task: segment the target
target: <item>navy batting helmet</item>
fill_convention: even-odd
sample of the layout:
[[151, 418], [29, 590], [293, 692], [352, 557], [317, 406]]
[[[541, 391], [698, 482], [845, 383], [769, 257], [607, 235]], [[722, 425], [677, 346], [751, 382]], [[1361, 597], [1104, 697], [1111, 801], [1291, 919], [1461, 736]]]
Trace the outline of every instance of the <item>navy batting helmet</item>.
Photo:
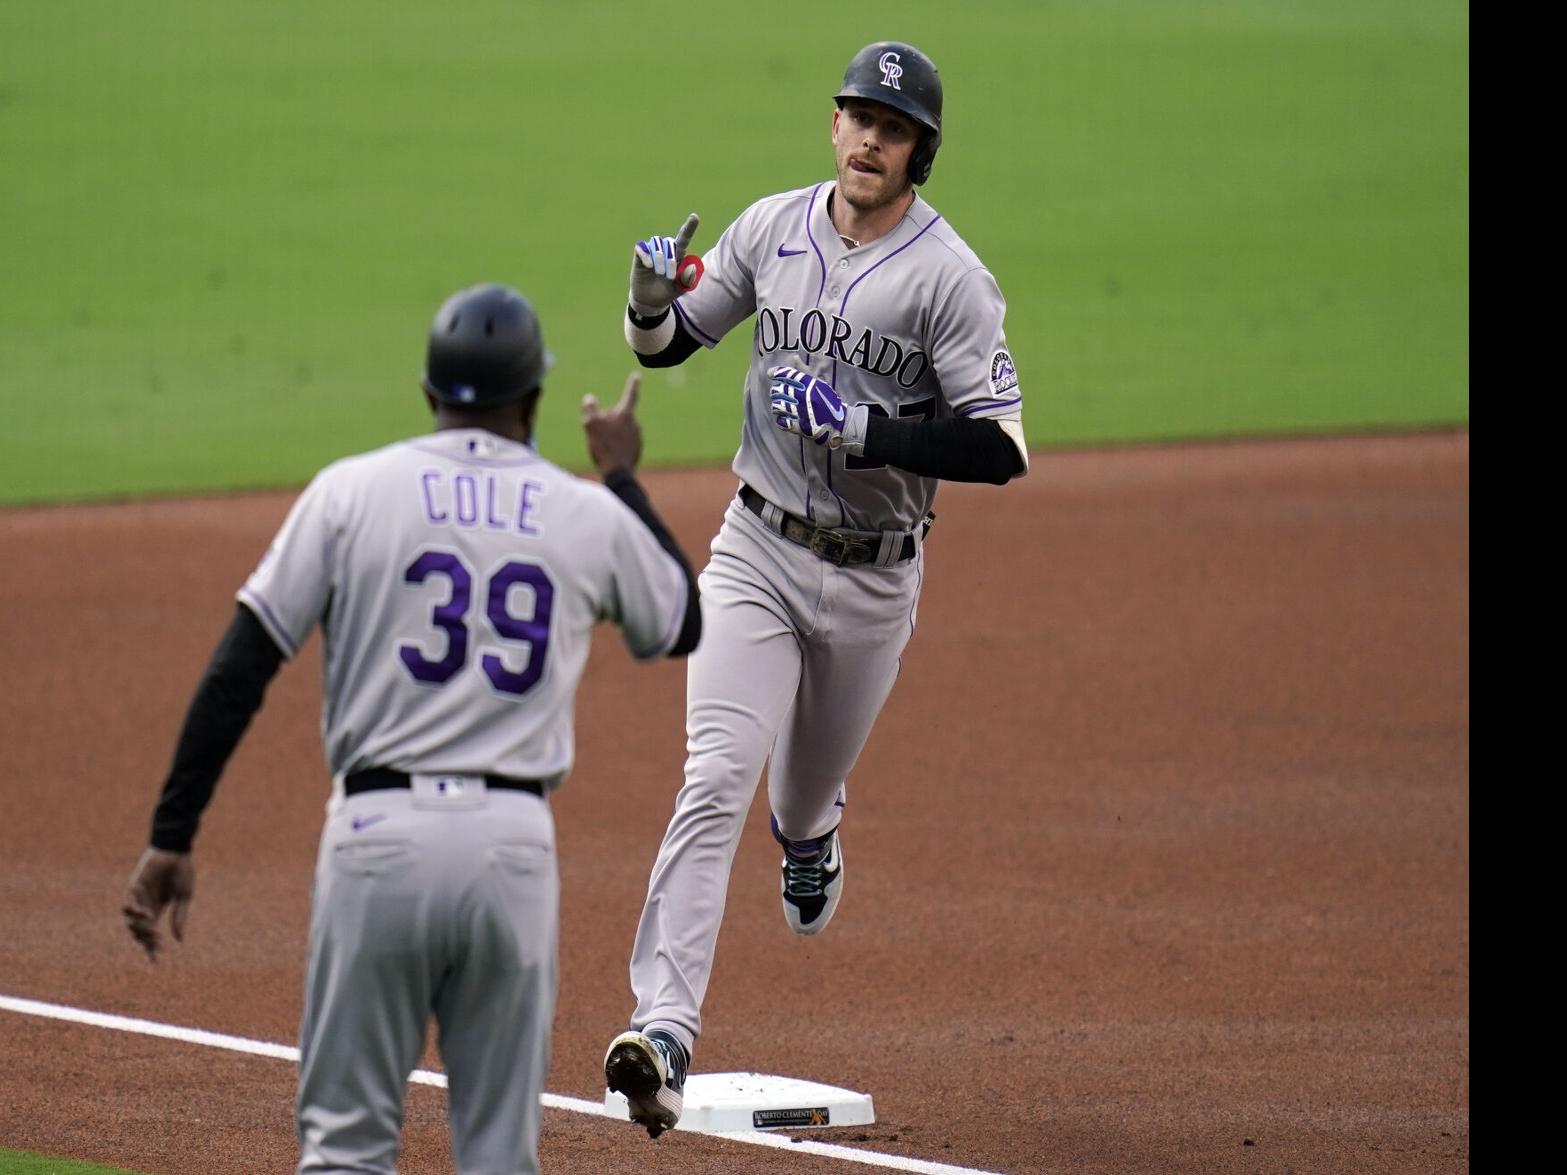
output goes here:
[[923, 129], [909, 164], [910, 179], [916, 185], [925, 183], [941, 140], [942, 85], [936, 66], [922, 51], [904, 42], [882, 41], [867, 46], [856, 54], [847, 67], [842, 87], [834, 98], [841, 109], [844, 99], [856, 98], [883, 103], [896, 109], [918, 122]]
[[440, 308], [430, 328], [424, 382], [426, 389], [442, 403], [460, 407], [486, 407], [510, 403], [538, 390], [554, 359], [544, 346], [539, 320], [530, 302], [514, 289], [494, 283], [473, 286], [451, 295]]

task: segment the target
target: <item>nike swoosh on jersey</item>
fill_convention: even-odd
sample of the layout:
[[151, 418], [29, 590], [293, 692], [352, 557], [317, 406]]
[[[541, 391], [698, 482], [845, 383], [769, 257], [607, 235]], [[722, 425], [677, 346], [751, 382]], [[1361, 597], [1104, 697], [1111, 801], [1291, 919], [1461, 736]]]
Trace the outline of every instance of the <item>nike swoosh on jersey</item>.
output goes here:
[[386, 818], [384, 814], [377, 814], [364, 817], [354, 817], [352, 821], [352, 828], [355, 833], [378, 823]]
[[797, 255], [803, 255], [807, 250], [794, 250], [786, 249], [784, 246], [780, 245], [777, 251], [777, 256], [781, 258]]

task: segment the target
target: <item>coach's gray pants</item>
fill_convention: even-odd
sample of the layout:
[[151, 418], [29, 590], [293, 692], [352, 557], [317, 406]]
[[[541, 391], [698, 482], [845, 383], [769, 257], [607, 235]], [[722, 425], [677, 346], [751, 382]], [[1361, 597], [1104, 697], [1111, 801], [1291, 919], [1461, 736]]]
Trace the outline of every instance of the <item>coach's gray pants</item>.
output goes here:
[[316, 871], [302, 1030], [298, 1117], [300, 1172], [360, 1172], [388, 1175], [395, 1170], [407, 1077], [420, 1060], [428, 1017], [435, 1015], [449, 1088], [450, 1124], [456, 1168], [462, 1175], [531, 1175], [537, 1171], [537, 1142], [557, 983], [558, 883], [553, 820], [546, 801], [522, 792], [484, 792], [481, 781], [456, 802], [425, 790], [368, 792], [348, 798], [325, 824]]
[[700, 1010], [710, 976], [732, 862], [764, 763], [768, 765], [769, 803], [785, 837], [802, 840], [827, 833], [839, 823], [845, 784], [897, 676], [901, 653], [913, 631], [923, 555], [889, 568], [836, 566], [768, 531], [757, 517], [733, 502], [712, 545], [712, 559], [701, 575], [703, 636], [688, 664], [686, 777], [654, 867], [631, 958], [631, 983], [638, 1002], [630, 1024], [639, 1030], [653, 1025], [671, 1031], [689, 1047], [700, 1032]]

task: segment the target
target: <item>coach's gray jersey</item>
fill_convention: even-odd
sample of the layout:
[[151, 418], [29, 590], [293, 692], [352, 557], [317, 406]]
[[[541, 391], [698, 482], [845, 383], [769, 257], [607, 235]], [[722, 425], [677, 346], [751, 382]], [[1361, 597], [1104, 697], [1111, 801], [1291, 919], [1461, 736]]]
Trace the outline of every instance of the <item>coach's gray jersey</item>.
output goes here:
[[683, 572], [631, 510], [603, 486], [574, 477], [527, 447], [479, 429], [443, 431], [336, 462], [320, 472], [297, 501], [268, 552], [238, 594], [286, 654], [293, 657], [317, 620], [325, 636], [323, 738], [334, 780], [351, 771], [378, 766], [413, 772], [471, 772], [560, 781], [572, 765], [574, 692], [589, 652], [591, 628], [602, 618], [618, 622], [632, 655], [648, 659], [671, 648], [683, 622], [687, 590]]
[[777, 505], [827, 526], [866, 531], [913, 530], [934, 501], [936, 480], [874, 463], [841, 450], [834, 451], [777, 427], [770, 414], [769, 368], [790, 365], [829, 381], [847, 405], [869, 404], [872, 412], [910, 420], [972, 415], [1002, 421], [1021, 419], [1021, 393], [1003, 329], [1005, 302], [994, 279], [969, 247], [917, 194], [901, 223], [887, 235], [860, 248], [848, 249], [830, 221], [827, 205], [835, 184], [826, 183], [762, 199], [743, 212], [704, 256], [705, 273], [697, 288], [676, 300], [675, 309], [690, 332], [708, 348], [755, 312], [754, 347], [747, 378], [742, 442], [732, 467], [739, 477]]

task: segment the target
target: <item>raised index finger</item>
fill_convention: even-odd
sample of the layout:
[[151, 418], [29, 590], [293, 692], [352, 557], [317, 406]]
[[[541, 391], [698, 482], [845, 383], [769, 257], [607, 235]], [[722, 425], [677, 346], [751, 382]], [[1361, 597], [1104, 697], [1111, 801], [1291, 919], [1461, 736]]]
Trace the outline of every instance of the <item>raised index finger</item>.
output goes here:
[[687, 218], [676, 235], [675, 240], [676, 254], [677, 258], [683, 258], [700, 222], [698, 214], [693, 212]]
[[632, 372], [628, 376], [622, 396], [616, 410], [623, 413], [633, 411], [639, 396], [641, 378], [640, 372]]

